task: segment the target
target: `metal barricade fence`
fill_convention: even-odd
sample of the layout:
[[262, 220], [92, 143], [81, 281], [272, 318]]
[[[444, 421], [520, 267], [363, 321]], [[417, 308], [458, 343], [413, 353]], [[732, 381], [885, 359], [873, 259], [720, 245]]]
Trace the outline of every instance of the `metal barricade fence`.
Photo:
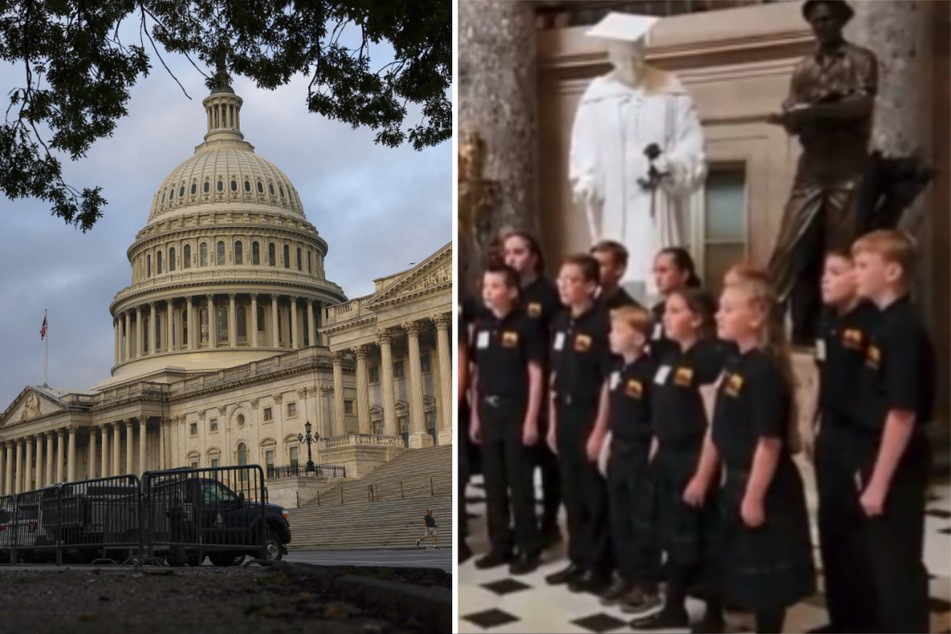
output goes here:
[[54, 515], [57, 503], [59, 485], [53, 485], [40, 489], [16, 494], [15, 501], [14, 525], [12, 538], [16, 562], [25, 561], [31, 562], [55, 560], [57, 564], [61, 563], [57, 542], [53, 534], [47, 532], [42, 520], [44, 511]]
[[10, 562], [15, 559], [14, 549], [15, 543], [14, 537], [16, 530], [15, 517], [16, 501], [13, 495], [0, 496], [0, 557], [6, 561]]
[[174, 566], [188, 562], [197, 566], [207, 554], [216, 565], [236, 564], [247, 555], [260, 556], [264, 548], [268, 531], [266, 519], [266, 494], [263, 469], [258, 465], [247, 466], [180, 469], [144, 473], [142, 480], [142, 493], [145, 528], [143, 557], [166, 557]]
[[62, 553], [78, 554], [80, 560], [89, 563], [101, 557], [122, 563], [139, 554], [142, 548], [141, 487], [139, 479], [134, 475], [121, 475], [58, 485], [58, 494], [55, 505], [51, 503], [48, 510], [44, 502], [42, 524], [46, 533], [56, 538]]

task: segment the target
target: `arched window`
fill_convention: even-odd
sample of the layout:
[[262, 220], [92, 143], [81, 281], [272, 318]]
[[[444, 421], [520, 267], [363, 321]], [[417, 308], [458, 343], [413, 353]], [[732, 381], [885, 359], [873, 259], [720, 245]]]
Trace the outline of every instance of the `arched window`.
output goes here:
[[147, 264], [146, 268], [147, 272], [147, 277], [151, 277], [151, 254], [147, 254], [146, 262]]
[[176, 268], [176, 252], [174, 247], [169, 248], [169, 257], [168, 266], [169, 272], [174, 272]]
[[231, 190], [232, 192], [236, 192], [238, 188], [236, 180], [232, 179], [230, 185]]
[[289, 246], [285, 244], [283, 247], [283, 260], [284, 268], [290, 268], [290, 263]]
[[243, 265], [243, 246], [241, 241], [236, 241], [234, 247], [234, 263], [237, 265]]
[[276, 249], [274, 243], [269, 243], [268, 248], [268, 260], [269, 266], [276, 267]]
[[217, 244], [217, 248], [216, 250], [217, 254], [216, 263], [219, 266], [223, 266], [225, 263], [225, 245], [223, 241], [219, 241]]
[[217, 186], [216, 187], [218, 192], [222, 192], [223, 190], [223, 180], [219, 179], [217, 182]]
[[247, 341], [247, 317], [246, 308], [243, 306], [237, 306], [236, 310], [237, 312], [237, 336], [240, 341]]
[[174, 199], [175, 191], [174, 193], [174, 188], [170, 188], [169, 193], [169, 200], [171, 203]]
[[200, 243], [200, 260], [199, 267], [206, 267], [208, 264], [208, 248], [207, 243]]
[[259, 179], [257, 182], [257, 189], [258, 193], [263, 194], [264, 191], [263, 184]]
[[191, 185], [190, 192], [193, 197], [197, 192], [197, 185], [196, 183], [192, 183]]
[[246, 192], [250, 192], [251, 190], [251, 186], [250, 181], [246, 180], [244, 182], [244, 191]]
[[183, 248], [183, 268], [186, 269], [191, 268], [191, 250], [190, 245], [186, 244]]
[[210, 187], [210, 183], [206, 180], [203, 184], [203, 193], [209, 193]]
[[256, 240], [252, 244], [252, 265], [260, 265], [260, 251], [259, 244]]
[[181, 185], [179, 191], [179, 197], [182, 198], [184, 197], [185, 193], [185, 189], [184, 185]]
[[163, 252], [158, 250], [157, 255], [157, 274], [162, 274], [163, 270]]
[[284, 186], [280, 185], [279, 186], [280, 197], [283, 199], [285, 195], [284, 192], [283, 187]]
[[301, 249], [299, 246], [296, 250], [296, 259], [297, 269], [298, 271], [302, 271], [302, 266]]
[[226, 307], [222, 305], [217, 307], [217, 339], [219, 343], [224, 342], [228, 340], [228, 315]]
[[274, 191], [273, 185], [270, 181], [268, 184], [268, 186], [269, 192], [271, 196], [273, 196], [275, 192]]

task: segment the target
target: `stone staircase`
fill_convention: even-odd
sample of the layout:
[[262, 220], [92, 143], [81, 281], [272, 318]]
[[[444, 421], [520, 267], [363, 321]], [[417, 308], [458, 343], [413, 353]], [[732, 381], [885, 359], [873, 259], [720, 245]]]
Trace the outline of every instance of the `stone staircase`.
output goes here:
[[[445, 549], [451, 546], [452, 524], [452, 473], [453, 445], [407, 451], [392, 461], [380, 466], [361, 479], [349, 481], [322, 492], [318, 498], [288, 512], [293, 537], [289, 548], [317, 548], [334, 549], [357, 548], [391, 548], [414, 547], [415, 539], [423, 535], [423, 516], [430, 507], [439, 527], [439, 545]], [[368, 491], [371, 486], [374, 499], [369, 501]]]

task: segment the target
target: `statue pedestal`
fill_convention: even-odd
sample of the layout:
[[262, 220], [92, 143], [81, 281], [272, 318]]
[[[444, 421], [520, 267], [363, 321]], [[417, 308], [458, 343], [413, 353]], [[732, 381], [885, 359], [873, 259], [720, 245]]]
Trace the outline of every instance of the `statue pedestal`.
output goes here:
[[439, 430], [438, 435], [438, 442], [439, 446], [445, 446], [443, 445], [453, 444], [453, 430], [450, 426], [449, 428], [444, 428]]
[[414, 432], [409, 437], [409, 448], [414, 449], [425, 448], [434, 446], [433, 437], [427, 432]]

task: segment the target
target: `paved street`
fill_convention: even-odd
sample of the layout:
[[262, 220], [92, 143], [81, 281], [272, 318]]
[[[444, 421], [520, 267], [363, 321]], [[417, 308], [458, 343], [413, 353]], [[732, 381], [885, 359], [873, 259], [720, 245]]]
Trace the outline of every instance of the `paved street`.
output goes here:
[[448, 572], [452, 572], [452, 548], [448, 547], [435, 550], [429, 548], [392, 550], [291, 550], [285, 558], [286, 561], [321, 565], [336, 565], [414, 567], [438, 568]]

